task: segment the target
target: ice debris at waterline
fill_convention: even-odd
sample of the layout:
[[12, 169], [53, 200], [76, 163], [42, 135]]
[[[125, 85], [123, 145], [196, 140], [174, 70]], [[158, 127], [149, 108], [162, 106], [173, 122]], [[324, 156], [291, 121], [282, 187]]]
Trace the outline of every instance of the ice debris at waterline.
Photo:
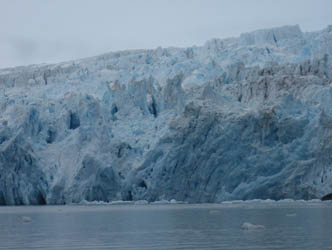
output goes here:
[[[235, 200], [225, 201], [218, 203], [214, 203], [212, 204], [219, 205], [222, 207], [245, 207], [253, 205], [256, 206], [264, 206], [281, 207], [285, 205], [287, 206], [294, 205], [298, 205], [302, 204], [306, 206], [323, 204], [324, 202], [327, 206], [329, 203], [329, 201], [321, 201], [320, 199], [304, 200], [297, 200], [289, 199], [277, 200], [279, 201], [269, 199], [265, 200], [257, 199], [251, 200]], [[159, 200], [150, 202], [146, 200], [128, 201], [119, 200], [111, 201], [96, 201], [98, 200], [91, 201], [83, 200], [78, 203], [72, 203], [68, 205], [93, 205], [91, 206], [100, 205], [165, 205], [169, 204], [171, 205], [188, 204], [188, 202], [180, 201], [173, 199], [169, 200], [171, 201], [165, 200]], [[221, 210], [209, 210], [209, 214], [216, 214], [221, 213]], [[208, 203], [211, 204], [213, 203]]]
[[185, 204], [188, 202], [177, 201], [174, 199], [169, 200], [171, 201], [165, 200], [163, 200], [150, 202], [146, 200], [128, 201], [124, 201], [122, 200], [105, 202], [103, 201], [91, 201], [83, 200], [77, 204], [80, 205], [149, 205], [155, 205], [174, 204]]
[[25, 224], [26, 223], [32, 222], [32, 219], [30, 217], [24, 216], [23, 215], [22, 220]]
[[244, 222], [246, 223], [243, 223], [242, 228], [244, 230], [262, 230], [266, 228], [262, 225], [255, 225], [248, 222]]
[[200, 47], [180, 48], [163, 48], [114, 52], [91, 58], [50, 65], [34, 65], [0, 70], [0, 205], [43, 204], [65, 204], [83, 201], [140, 200], [154, 201], [175, 199], [187, 202], [218, 202], [228, 200], [269, 199], [315, 199], [332, 192], [332, 26], [316, 32], [302, 32], [298, 26], [287, 26], [243, 34], [239, 38], [212, 39]]

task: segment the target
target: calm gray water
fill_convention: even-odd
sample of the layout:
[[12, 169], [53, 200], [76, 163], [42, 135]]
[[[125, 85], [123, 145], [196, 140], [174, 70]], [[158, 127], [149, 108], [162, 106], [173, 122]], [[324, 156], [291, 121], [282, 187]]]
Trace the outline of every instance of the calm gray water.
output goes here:
[[[258, 203], [246, 203], [202, 205], [129, 205], [83, 206], [47, 206], [25, 207], [0, 207], [0, 249], [134, 249], [168, 249], [256, 249], [288, 249], [315, 250], [332, 249], [332, 203], [276, 202], [268, 204]], [[241, 225], [245, 222], [264, 225], [265, 230], [247, 231], [242, 230]], [[27, 223], [22, 221], [23, 216], [31, 217], [32, 221]]]

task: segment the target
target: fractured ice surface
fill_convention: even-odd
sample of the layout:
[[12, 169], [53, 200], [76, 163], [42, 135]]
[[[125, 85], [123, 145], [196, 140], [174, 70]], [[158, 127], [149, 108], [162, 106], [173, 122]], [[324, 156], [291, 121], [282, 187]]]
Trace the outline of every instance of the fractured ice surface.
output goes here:
[[315, 199], [332, 192], [332, 27], [316, 32], [303, 33], [298, 26], [286, 26], [267, 30], [262, 30], [244, 34], [237, 38], [209, 40], [203, 47], [179, 48], [158, 48], [154, 50], [139, 50], [114, 52], [91, 58], [51, 65], [35, 65], [0, 70], [0, 204], [60, 204], [87, 201], [134, 201], [145, 200], [150, 202], [173, 199], [188, 202], [216, 202], [228, 200], [265, 199]]

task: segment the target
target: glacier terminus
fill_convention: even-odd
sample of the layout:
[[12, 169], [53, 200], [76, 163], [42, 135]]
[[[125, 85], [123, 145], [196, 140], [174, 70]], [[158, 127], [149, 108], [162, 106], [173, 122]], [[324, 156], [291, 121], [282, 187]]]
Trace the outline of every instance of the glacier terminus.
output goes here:
[[208, 40], [204, 45], [185, 48], [162, 48], [113, 52], [90, 58], [55, 64], [31, 65], [0, 70], [0, 205], [66, 204], [87, 201], [146, 201], [175, 200], [196, 203], [254, 199], [315, 199], [332, 192], [332, 26], [313, 32], [303, 32], [298, 25], [256, 31], [243, 34], [236, 38]]

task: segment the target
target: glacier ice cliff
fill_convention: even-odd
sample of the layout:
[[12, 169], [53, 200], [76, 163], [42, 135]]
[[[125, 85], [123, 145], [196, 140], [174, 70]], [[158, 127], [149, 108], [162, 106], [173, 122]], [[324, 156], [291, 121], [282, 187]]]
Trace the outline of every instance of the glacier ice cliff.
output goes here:
[[213, 39], [200, 47], [180, 48], [163, 48], [114, 52], [91, 58], [50, 65], [34, 65], [0, 70], [0, 205], [49, 204], [64, 204], [83, 201], [142, 200], [152, 201], [173, 199], [190, 202], [214, 202], [239, 199], [314, 199], [332, 192], [332, 25], [318, 32], [303, 33], [298, 26], [286, 26], [243, 34], [239, 38]]

